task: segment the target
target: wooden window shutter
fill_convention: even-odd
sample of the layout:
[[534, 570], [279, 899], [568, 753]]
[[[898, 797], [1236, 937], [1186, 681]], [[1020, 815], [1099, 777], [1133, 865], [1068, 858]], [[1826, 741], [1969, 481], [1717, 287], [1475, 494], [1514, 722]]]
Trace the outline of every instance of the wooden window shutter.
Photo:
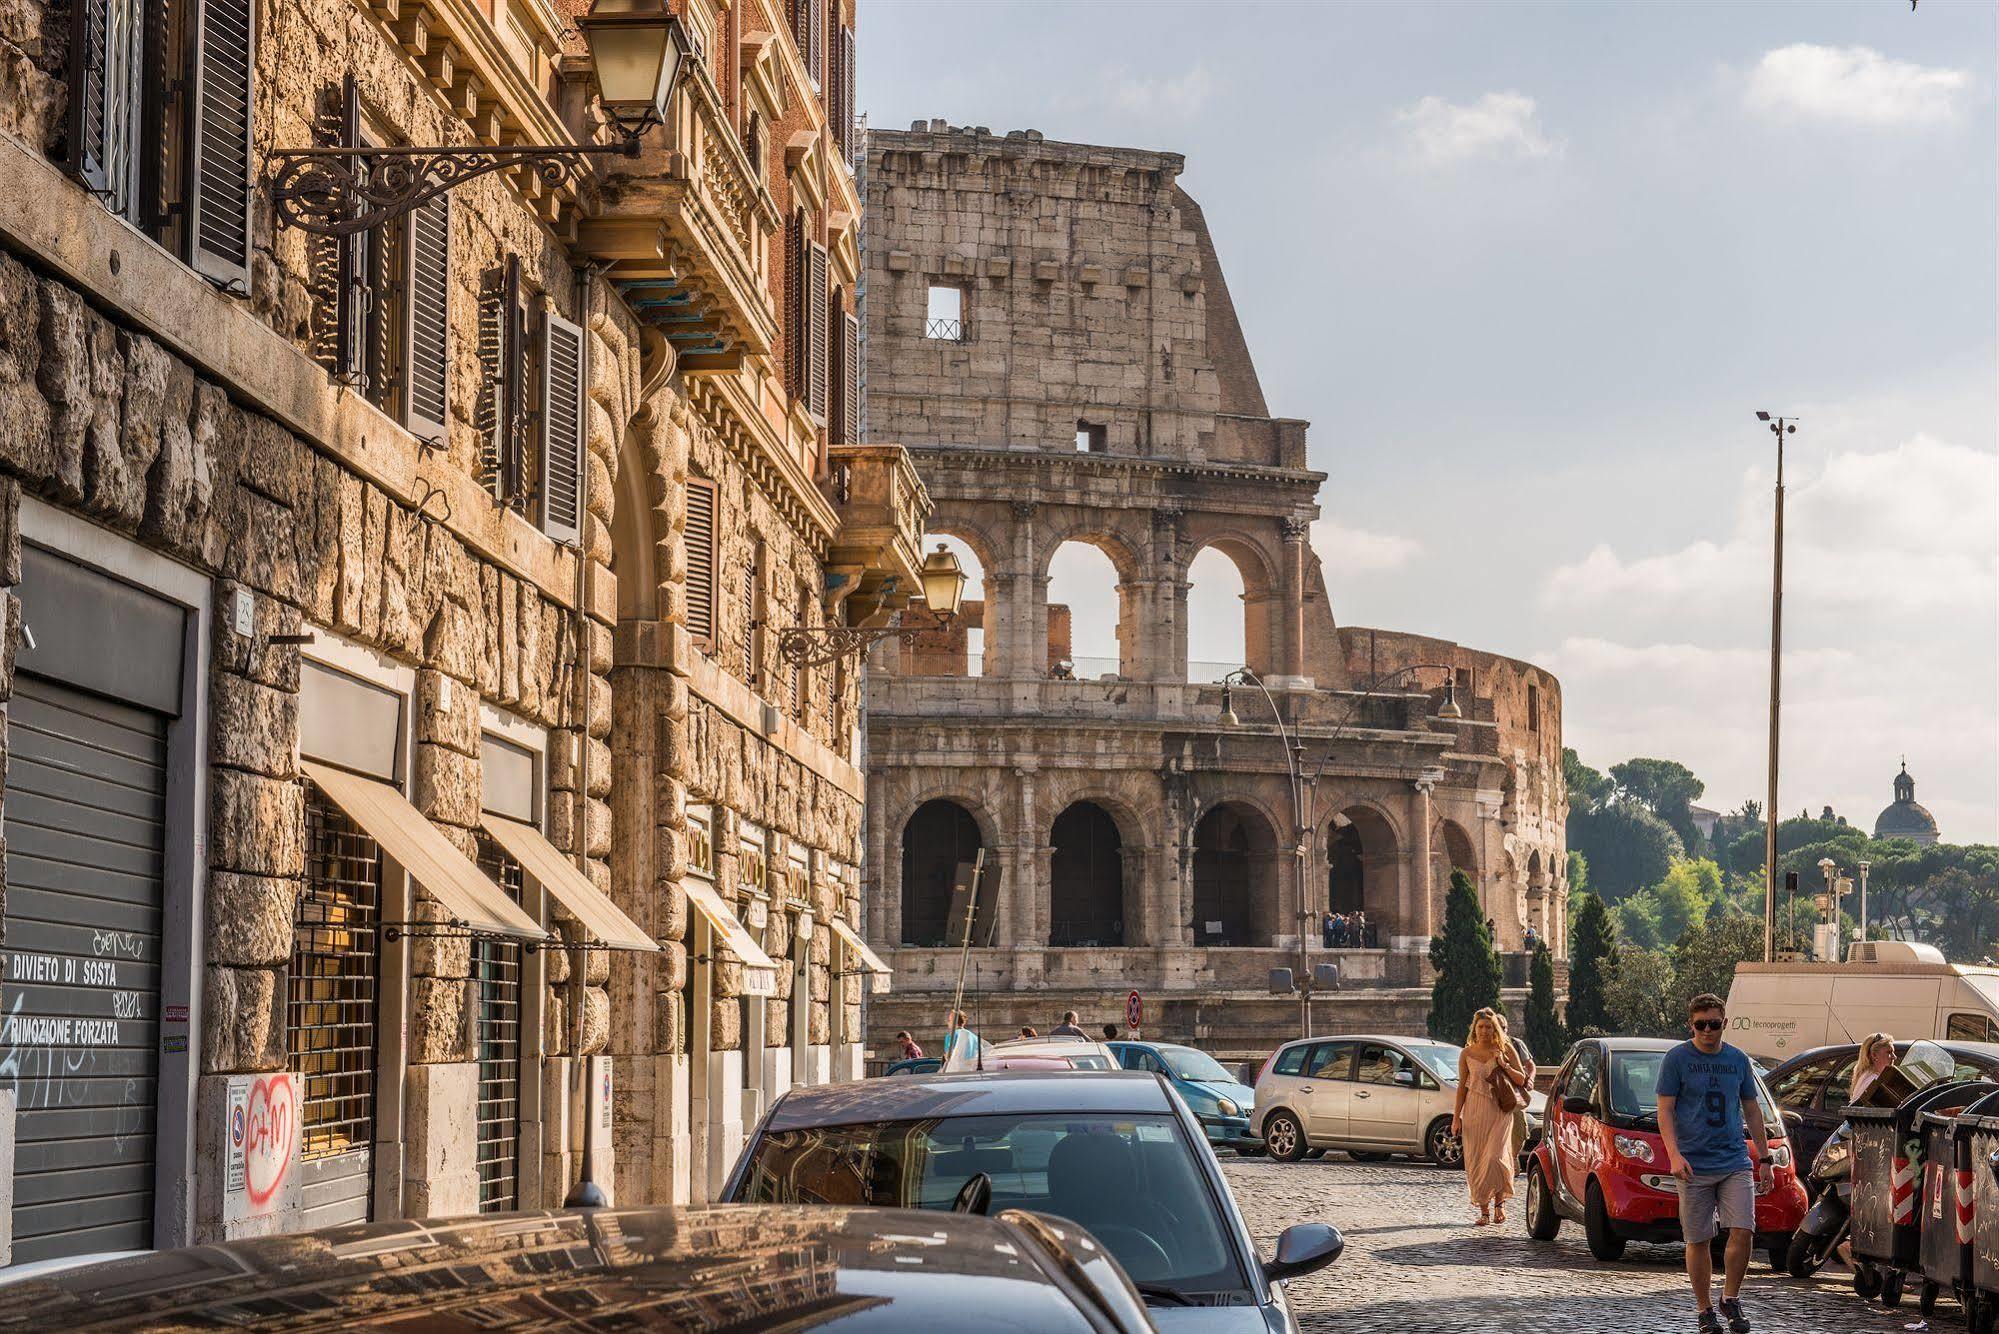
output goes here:
[[785, 241], [786, 261], [786, 298], [785, 363], [787, 391], [795, 399], [806, 397], [809, 336], [807, 329], [805, 293], [806, 277], [804, 212], [797, 209], [790, 219]]
[[686, 482], [686, 519], [683, 537], [686, 559], [686, 620], [689, 633], [704, 651], [712, 651], [715, 637], [717, 550], [717, 490], [714, 481], [690, 476]]
[[758, 591], [760, 580], [761, 551], [757, 551], [744, 570], [743, 597], [742, 648], [746, 681], [754, 690], [757, 686], [761, 667], [758, 652]]
[[479, 468], [481, 482], [501, 505], [516, 504], [524, 496], [525, 476], [522, 441], [527, 426], [526, 384], [529, 352], [521, 294], [522, 284], [520, 260], [516, 255], [485, 281], [481, 299], [478, 357], [482, 380], [477, 420], [481, 436]]
[[574, 545], [580, 541], [582, 518], [582, 482], [585, 409], [585, 345], [582, 327], [550, 312], [544, 315], [541, 408], [541, 467], [544, 531], [557, 541]]
[[450, 352], [451, 217], [449, 196], [439, 196], [410, 213], [407, 226], [406, 318], [401, 322], [405, 341], [403, 363], [405, 424], [420, 439], [443, 442], [449, 434]]
[[[336, 250], [334, 261], [334, 344], [329, 370], [345, 383], [358, 383], [364, 373], [362, 345], [369, 294], [364, 278], [363, 267], [367, 236], [358, 235], [331, 241]], [[358, 147], [361, 143], [360, 111], [357, 81], [349, 73], [343, 82], [339, 112], [338, 147]]]
[[836, 443], [854, 444], [860, 442], [860, 351], [859, 322], [855, 315], [845, 309], [845, 292], [836, 312], [833, 335], [838, 340], [835, 347], [834, 403], [829, 427]]
[[251, 126], [254, 83], [254, 0], [195, 0], [196, 44], [193, 66], [193, 148], [187, 178], [190, 261], [198, 272], [227, 288], [248, 293], [250, 272]]
[[806, 280], [807, 288], [805, 320], [810, 341], [809, 364], [810, 386], [808, 408], [812, 415], [823, 420], [827, 414], [829, 377], [828, 251], [815, 243], [810, 246]]
[[107, 114], [107, 61], [112, 13], [112, 0], [72, 0], [69, 54], [69, 110], [67, 130], [68, 167], [93, 193], [110, 193], [109, 118]]
[[854, 29], [842, 26], [840, 34], [839, 111], [836, 123], [836, 131], [843, 157], [851, 164], [855, 158], [857, 146], [856, 123], [856, 42]]

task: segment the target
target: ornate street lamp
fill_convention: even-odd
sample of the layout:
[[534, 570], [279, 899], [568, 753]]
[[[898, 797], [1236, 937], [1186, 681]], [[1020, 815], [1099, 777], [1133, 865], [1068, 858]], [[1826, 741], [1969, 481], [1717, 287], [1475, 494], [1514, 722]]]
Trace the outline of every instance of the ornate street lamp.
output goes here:
[[908, 643], [921, 634], [949, 627], [956, 619], [960, 610], [967, 577], [956, 555], [941, 543], [925, 560], [919, 574], [925, 613], [913, 620], [906, 609], [893, 624], [872, 627], [826, 626], [795, 626], [778, 629], [777, 650], [784, 661], [799, 666], [816, 666], [863, 655], [878, 642], [893, 637]]
[[554, 190], [569, 184], [586, 158], [606, 155], [637, 156], [644, 131], [664, 121], [688, 49], [684, 29], [662, 0], [602, 0], [576, 22], [591, 53], [601, 105], [621, 136], [615, 142], [549, 145], [377, 147], [347, 145], [279, 151], [271, 154], [271, 190], [278, 222], [319, 236], [344, 237], [378, 228], [474, 177], [518, 166], [530, 167], [545, 189]]

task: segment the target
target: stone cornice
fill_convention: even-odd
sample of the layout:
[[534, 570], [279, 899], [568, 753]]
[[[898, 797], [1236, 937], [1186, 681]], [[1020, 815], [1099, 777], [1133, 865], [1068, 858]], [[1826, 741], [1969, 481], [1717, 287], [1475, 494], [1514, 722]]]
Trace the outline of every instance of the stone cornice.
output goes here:
[[805, 539], [816, 561], [824, 562], [839, 524], [837, 513], [801, 465], [743, 393], [735, 376], [682, 377], [682, 389], [691, 407], [782, 516]]
[[1318, 486], [1328, 479], [1329, 473], [1220, 461], [1180, 460], [1147, 456], [1070, 453], [1054, 450], [1025, 450], [978, 446], [904, 444], [919, 466], [957, 467], [973, 471], [1053, 474], [1080, 472], [1093, 475], [1155, 480], [1191, 478]]

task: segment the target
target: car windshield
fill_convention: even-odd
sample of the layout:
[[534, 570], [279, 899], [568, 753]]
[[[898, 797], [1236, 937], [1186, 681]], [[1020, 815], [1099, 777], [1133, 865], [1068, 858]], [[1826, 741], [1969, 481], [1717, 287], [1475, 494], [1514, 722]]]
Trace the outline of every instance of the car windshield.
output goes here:
[[[1666, 1052], [1660, 1050], [1612, 1052], [1610, 1057], [1608, 1088], [1608, 1104], [1612, 1118], [1656, 1126], [1658, 1080]], [[1783, 1123], [1759, 1075], [1758, 1082], [1759, 1103], [1765, 1124], [1773, 1135], [1781, 1132]]]
[[1226, 1234], [1223, 1210], [1199, 1170], [1192, 1148], [1170, 1115], [1062, 1114], [944, 1117], [768, 1132], [758, 1141], [736, 1202], [902, 1207], [949, 1210], [966, 1181], [983, 1172], [993, 1185], [989, 1213], [1020, 1207], [1055, 1214], [1083, 1225], [1109, 1249], [1134, 1282], [1184, 1293], [1248, 1294], [1248, 1283]]
[[1172, 1046], [1158, 1048], [1159, 1056], [1176, 1078], [1192, 1082], [1238, 1082], [1223, 1066], [1208, 1054], [1192, 1048]]
[[1448, 1044], [1410, 1044], [1407, 1049], [1415, 1057], [1441, 1082], [1455, 1082], [1458, 1076], [1461, 1048]]

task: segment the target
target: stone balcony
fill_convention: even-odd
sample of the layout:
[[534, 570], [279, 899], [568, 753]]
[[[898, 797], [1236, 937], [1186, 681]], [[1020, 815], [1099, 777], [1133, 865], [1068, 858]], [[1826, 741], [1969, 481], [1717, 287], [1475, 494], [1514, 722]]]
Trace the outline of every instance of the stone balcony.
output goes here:
[[736, 371], [746, 356], [768, 356], [775, 345], [780, 325], [768, 284], [771, 242], [780, 220], [775, 206], [723, 112], [718, 95], [704, 69], [693, 72], [667, 126], [648, 135], [638, 158], [615, 159], [602, 183], [600, 211], [579, 226], [579, 250], [610, 265], [609, 274], [639, 317], [661, 331], [675, 347], [683, 374]]
[[844, 606], [848, 624], [859, 624], [900, 607], [919, 594], [923, 535], [933, 506], [907, 452], [900, 444], [838, 444], [829, 448], [829, 471], [822, 488], [838, 514], [838, 529], [825, 563], [829, 594]]

